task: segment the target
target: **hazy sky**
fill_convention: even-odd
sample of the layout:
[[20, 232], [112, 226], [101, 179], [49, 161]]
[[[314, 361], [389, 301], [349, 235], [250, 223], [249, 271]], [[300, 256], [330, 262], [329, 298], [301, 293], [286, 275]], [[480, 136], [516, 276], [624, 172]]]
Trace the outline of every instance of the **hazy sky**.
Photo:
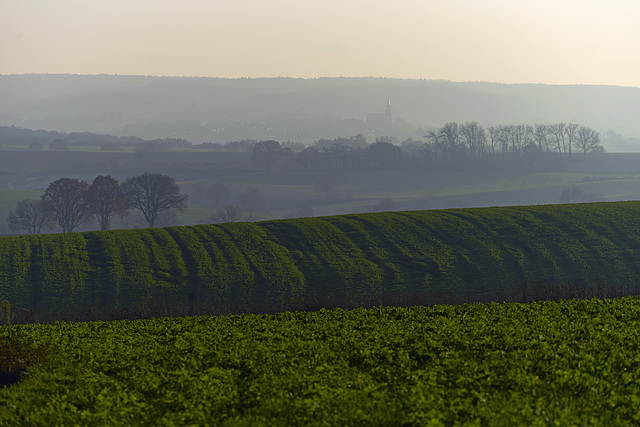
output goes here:
[[0, 0], [0, 74], [29, 73], [122, 74], [230, 77], [274, 77], [365, 76], [516, 83], [591, 84], [608, 84], [640, 87], [640, 0], [244, 0]]

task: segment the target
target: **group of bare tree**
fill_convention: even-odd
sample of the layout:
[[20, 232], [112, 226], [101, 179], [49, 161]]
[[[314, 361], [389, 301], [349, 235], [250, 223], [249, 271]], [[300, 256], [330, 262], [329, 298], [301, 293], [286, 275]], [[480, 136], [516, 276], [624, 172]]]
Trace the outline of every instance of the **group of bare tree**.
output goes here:
[[187, 196], [180, 193], [180, 189], [171, 176], [148, 172], [141, 175], [129, 178], [120, 185], [112, 176], [97, 176], [91, 184], [74, 178], [61, 178], [51, 183], [40, 199], [31, 200], [27, 199], [18, 202], [15, 210], [10, 211], [7, 222], [10, 229], [18, 232], [39, 233], [45, 229], [54, 229], [57, 225], [64, 233], [71, 232], [84, 224], [97, 219], [102, 230], [109, 230], [112, 216], [126, 217], [132, 208], [140, 211], [146, 226], [154, 227], [159, 215], [170, 210], [181, 212], [186, 208]]
[[598, 202], [603, 200], [603, 195], [599, 193], [586, 193], [580, 188], [576, 186], [564, 188], [556, 200], [556, 203], [564, 204], [567, 203], [579, 203]]
[[[258, 219], [259, 215], [267, 211], [266, 203], [261, 191], [258, 188], [249, 186], [239, 196], [236, 204], [231, 203], [223, 206], [218, 202], [214, 202], [217, 207], [212, 215], [207, 219], [211, 223], [242, 222], [254, 221]], [[216, 189], [215, 194], [225, 194], [224, 200], [228, 200], [228, 189], [226, 192], [222, 189], [227, 187], [220, 183], [215, 183], [209, 188], [212, 190]]]
[[428, 140], [424, 147], [424, 151], [429, 158], [447, 161], [454, 161], [466, 158], [491, 157], [499, 155], [505, 158], [510, 158], [518, 160], [525, 158], [531, 158], [543, 153], [558, 153], [570, 159], [575, 152], [581, 153], [585, 158], [589, 153], [598, 153], [603, 151], [600, 141], [600, 136], [598, 132], [590, 128], [573, 123], [558, 123], [550, 125], [543, 124], [529, 125], [512, 125], [492, 126], [486, 130], [476, 122], [469, 122], [462, 124], [451, 122], [436, 130], [430, 131], [424, 137]]
[[449, 165], [482, 159], [500, 158], [506, 161], [530, 161], [543, 154], [554, 153], [568, 159], [578, 153], [584, 157], [603, 152], [599, 133], [591, 128], [572, 123], [491, 126], [487, 130], [477, 122], [458, 123], [450, 122], [439, 128], [428, 132], [424, 137], [425, 141], [408, 140], [399, 145], [394, 145], [389, 137], [380, 137], [373, 143], [368, 143], [363, 135], [331, 140], [320, 140], [297, 153], [273, 140], [255, 143], [252, 152], [252, 163], [255, 168], [268, 171], [294, 168], [308, 170], [345, 169], [392, 169], [405, 168], [408, 164], [430, 166], [441, 164]]

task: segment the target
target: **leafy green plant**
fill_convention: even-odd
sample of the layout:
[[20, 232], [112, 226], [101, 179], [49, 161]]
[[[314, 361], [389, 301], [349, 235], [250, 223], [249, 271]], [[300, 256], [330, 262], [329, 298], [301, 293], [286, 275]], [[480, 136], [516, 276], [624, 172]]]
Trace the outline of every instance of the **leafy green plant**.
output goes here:
[[14, 327], [5, 327], [4, 330], [0, 330], [0, 387], [2, 387], [13, 384], [19, 381], [30, 365], [41, 362], [51, 354], [51, 347], [42, 345], [38, 346], [31, 342], [27, 336]]
[[5, 299], [0, 302], [0, 324], [9, 325], [12, 323], [15, 318], [15, 313], [13, 313], [11, 309], [11, 305], [9, 301]]
[[[569, 300], [554, 302], [444, 305], [278, 313], [274, 315], [258, 315], [170, 318], [109, 322], [57, 323], [16, 328], [21, 343], [55, 343], [60, 352], [53, 369], [40, 369], [40, 361], [26, 368], [31, 379], [0, 390], [0, 408], [11, 407], [7, 412], [0, 409], [0, 425], [235, 425], [638, 425], [640, 397], [640, 343], [638, 339], [639, 297], [615, 299]], [[7, 337], [13, 332], [0, 328], [0, 336]]]

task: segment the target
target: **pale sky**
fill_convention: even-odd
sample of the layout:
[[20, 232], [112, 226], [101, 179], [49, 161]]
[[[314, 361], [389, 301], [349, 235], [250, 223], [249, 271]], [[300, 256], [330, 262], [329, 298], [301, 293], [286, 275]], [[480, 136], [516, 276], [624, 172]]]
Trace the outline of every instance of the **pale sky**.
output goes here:
[[0, 74], [46, 73], [99, 74], [228, 77], [305, 77], [363, 76], [514, 83], [601, 84], [640, 87], [640, 0], [249, 0], [0, 0]]

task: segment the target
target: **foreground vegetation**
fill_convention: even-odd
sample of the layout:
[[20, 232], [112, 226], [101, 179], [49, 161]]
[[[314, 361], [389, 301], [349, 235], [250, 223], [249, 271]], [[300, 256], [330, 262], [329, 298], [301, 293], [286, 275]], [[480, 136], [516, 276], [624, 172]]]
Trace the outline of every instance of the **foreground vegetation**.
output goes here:
[[7, 300], [13, 309], [8, 317], [13, 321], [87, 320], [194, 314], [258, 313], [339, 307], [350, 308], [383, 305], [405, 306], [418, 304], [548, 300], [565, 298], [615, 297], [640, 293], [638, 254], [640, 246], [639, 202], [605, 203], [382, 213], [244, 223], [9, 237], [0, 238], [0, 301]]
[[26, 325], [0, 328], [0, 335], [19, 334], [35, 346], [54, 345], [49, 361], [28, 366], [21, 382], [0, 389], [0, 425], [381, 425], [633, 425], [640, 423], [638, 408], [640, 404], [640, 299], [635, 297], [606, 300], [568, 300], [556, 302], [480, 304], [402, 308], [382, 308], [214, 317], [160, 318], [151, 320]]

